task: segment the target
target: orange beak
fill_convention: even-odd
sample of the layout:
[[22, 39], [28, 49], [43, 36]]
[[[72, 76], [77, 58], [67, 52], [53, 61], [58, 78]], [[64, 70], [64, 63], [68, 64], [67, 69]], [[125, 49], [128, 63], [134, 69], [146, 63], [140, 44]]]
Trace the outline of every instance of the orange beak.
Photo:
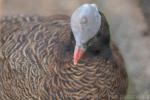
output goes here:
[[77, 64], [79, 60], [82, 56], [86, 50], [87, 49], [83, 48], [76, 46], [74, 52], [73, 61], [75, 66]]

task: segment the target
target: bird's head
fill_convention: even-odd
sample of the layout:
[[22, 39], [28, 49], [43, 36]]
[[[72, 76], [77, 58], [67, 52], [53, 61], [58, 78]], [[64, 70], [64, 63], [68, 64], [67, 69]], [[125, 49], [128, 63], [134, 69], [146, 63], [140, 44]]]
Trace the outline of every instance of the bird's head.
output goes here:
[[88, 45], [89, 41], [97, 35], [100, 29], [101, 25], [102, 17], [99, 10], [98, 11], [98, 6], [97, 8], [96, 4], [84, 4], [82, 5], [74, 11], [74, 12], [71, 17], [71, 27], [75, 40], [76, 44], [73, 57], [73, 61], [75, 65], [79, 62], [78, 61], [84, 53], [88, 47]]

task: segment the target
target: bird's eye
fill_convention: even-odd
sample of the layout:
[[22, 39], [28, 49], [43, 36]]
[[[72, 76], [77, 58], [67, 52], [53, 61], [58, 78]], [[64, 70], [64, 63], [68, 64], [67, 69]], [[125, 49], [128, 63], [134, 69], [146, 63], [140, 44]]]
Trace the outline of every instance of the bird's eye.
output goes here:
[[89, 47], [96, 44], [98, 40], [98, 39], [99, 38], [95, 37], [91, 39], [87, 42], [87, 46]]
[[87, 43], [88, 48], [89, 47], [92, 46], [92, 42], [90, 42], [94, 39], [90, 39]]

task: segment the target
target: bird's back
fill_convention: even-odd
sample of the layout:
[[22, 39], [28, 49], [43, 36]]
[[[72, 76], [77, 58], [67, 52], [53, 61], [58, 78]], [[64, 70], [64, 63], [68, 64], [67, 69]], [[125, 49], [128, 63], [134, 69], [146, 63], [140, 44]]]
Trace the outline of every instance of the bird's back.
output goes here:
[[[73, 51], [74, 47], [74, 42], [71, 37], [70, 18], [66, 16], [60, 16], [45, 17], [41, 17], [31, 16], [33, 17], [25, 16], [9, 17], [5, 17], [0, 20], [0, 91], [0, 100], [30, 100], [28, 99], [35, 100], [63, 100], [96, 99], [106, 100], [111, 99], [118, 100], [116, 99], [120, 97], [117, 95], [124, 95], [127, 87], [126, 71], [124, 70], [124, 66], [123, 62], [119, 63], [115, 61], [122, 56], [116, 56], [114, 60], [112, 59], [115, 55], [110, 58], [106, 60], [99, 56], [93, 56], [87, 53], [87, 56], [83, 56], [83, 59], [79, 62], [78, 66], [73, 65], [72, 60]], [[117, 54], [119, 52], [114, 49], [112, 54]]]
[[2, 17], [0, 20], [0, 91], [1, 89], [0, 98], [2, 100], [22, 100], [32, 98], [32, 99], [41, 98], [41, 100], [50, 100], [47, 98], [49, 98], [48, 94], [45, 88], [44, 87], [45, 81], [48, 77], [49, 76], [53, 75], [54, 71], [55, 68], [51, 69], [53, 65], [54, 66], [59, 62], [55, 61], [60, 58], [58, 57], [55, 59], [56, 58], [52, 55], [57, 55], [57, 50], [60, 49], [57, 44], [61, 41], [56, 40], [62, 35], [58, 35], [63, 31], [67, 33], [67, 28], [71, 25], [67, 24], [69, 23], [69, 18], [66, 16], [56, 16], [48, 17], [26, 16], [11, 16], [13, 17], [5, 16], [7, 17]]

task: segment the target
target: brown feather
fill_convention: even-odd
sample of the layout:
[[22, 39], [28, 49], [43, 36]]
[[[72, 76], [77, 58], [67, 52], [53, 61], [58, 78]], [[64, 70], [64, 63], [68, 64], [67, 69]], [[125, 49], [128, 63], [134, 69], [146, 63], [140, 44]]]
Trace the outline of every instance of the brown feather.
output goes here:
[[122, 100], [126, 94], [127, 86], [127, 74], [124, 65], [123, 59], [116, 45], [114, 44], [111, 45], [111, 50], [113, 55], [108, 55], [107, 59], [100, 54], [96, 56], [87, 51], [77, 66], [73, 66], [72, 58], [74, 47], [75, 42], [72, 36], [70, 25], [70, 17], [62, 15], [56, 15], [58, 16], [46, 17], [29, 16], [5, 17], [1, 18], [0, 23], [0, 91], [0, 100], [63, 100], [118, 100]]

